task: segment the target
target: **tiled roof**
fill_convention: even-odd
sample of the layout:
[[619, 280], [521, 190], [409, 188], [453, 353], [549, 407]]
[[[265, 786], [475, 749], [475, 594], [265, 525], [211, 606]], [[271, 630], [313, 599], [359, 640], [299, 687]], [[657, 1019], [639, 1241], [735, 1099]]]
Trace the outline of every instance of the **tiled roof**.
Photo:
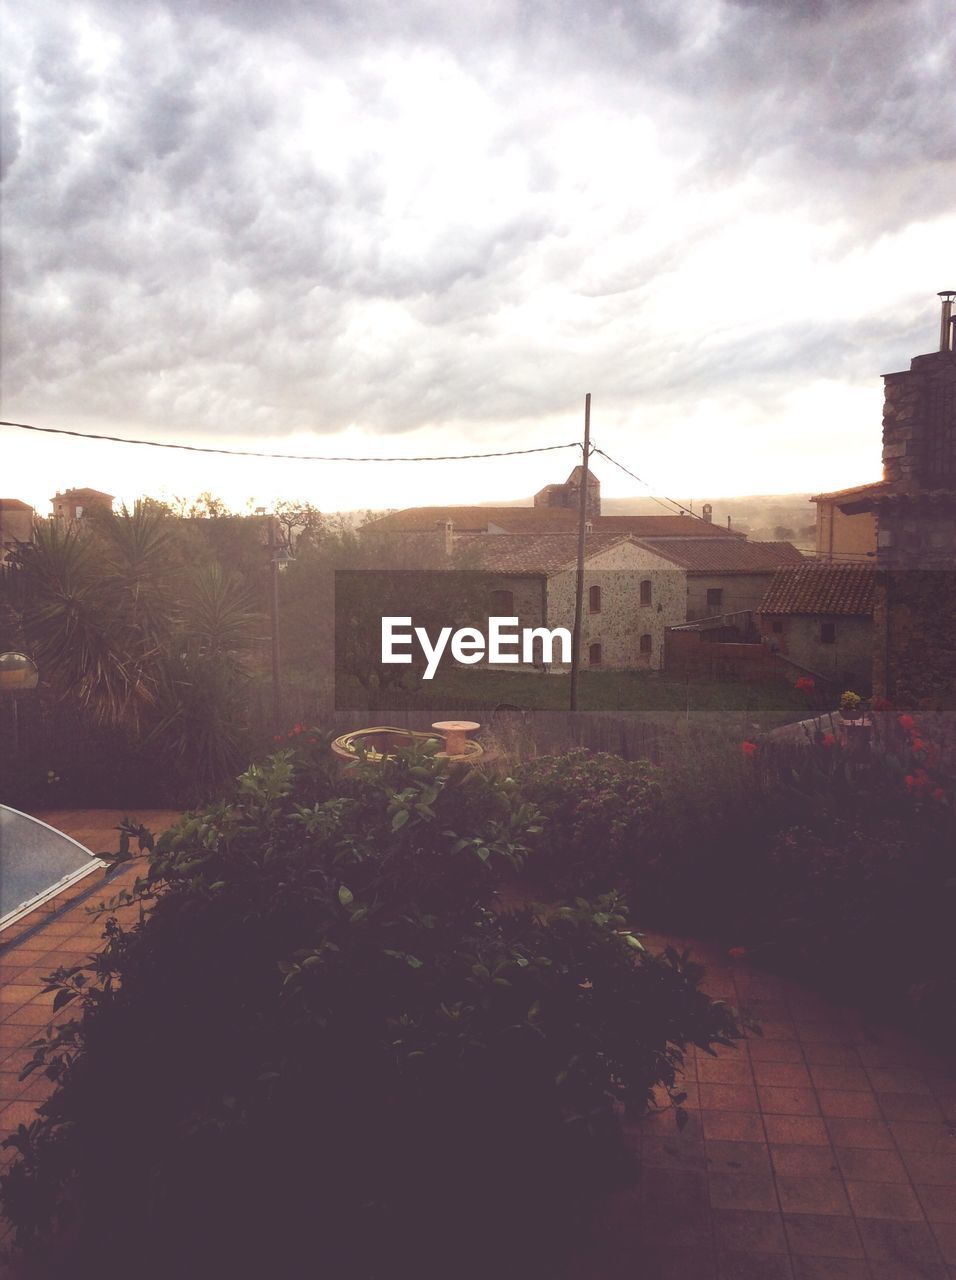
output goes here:
[[[454, 544], [458, 567], [483, 569], [504, 573], [553, 573], [576, 565], [578, 539], [575, 533], [544, 533], [540, 534], [504, 534], [491, 537], [479, 534], [456, 537]], [[620, 533], [591, 533], [586, 540], [586, 559], [630, 539]]]
[[718, 539], [705, 537], [693, 539], [641, 538], [639, 544], [677, 565], [692, 572], [767, 572], [787, 565], [805, 563], [802, 554], [788, 542], [752, 542], [742, 538], [728, 537]]
[[[578, 511], [572, 508], [542, 507], [431, 506], [393, 512], [372, 522], [367, 528], [379, 532], [411, 532], [434, 531], [437, 525], [452, 521], [456, 533], [486, 532], [490, 523], [509, 533], [575, 532], [578, 524]], [[671, 515], [625, 516], [595, 516], [591, 521], [594, 532], [630, 533], [637, 536], [744, 537], [737, 533], [689, 516]]]
[[874, 601], [874, 571], [872, 566], [852, 565], [825, 565], [808, 564], [798, 568], [780, 570], [775, 576], [758, 608], [759, 613], [780, 614], [872, 616]]
[[836, 491], [825, 492], [814, 495], [809, 499], [813, 502], [874, 496], [892, 489], [892, 483], [886, 480], [873, 482]]
[[13, 498], [0, 498], [0, 509], [7, 510], [33, 511], [32, 506], [20, 500]]

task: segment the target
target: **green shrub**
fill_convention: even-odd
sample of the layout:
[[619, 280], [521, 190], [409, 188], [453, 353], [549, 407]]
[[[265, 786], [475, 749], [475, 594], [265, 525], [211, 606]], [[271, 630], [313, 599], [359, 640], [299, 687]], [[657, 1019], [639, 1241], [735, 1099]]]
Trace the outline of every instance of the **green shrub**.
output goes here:
[[[153, 903], [144, 920], [127, 930], [108, 920], [105, 947], [91, 966], [59, 974], [57, 1001], [79, 1009], [35, 1059], [58, 1085], [36, 1123], [12, 1137], [20, 1156], [2, 1182], [6, 1211], [47, 1275], [328, 1277], [332, 1280], [555, 1275], [567, 1232], [592, 1195], [622, 1170], [616, 1123], [622, 1110], [644, 1108], [659, 1084], [680, 1104], [676, 1075], [686, 1045], [728, 1044], [739, 1034], [731, 1012], [698, 991], [701, 970], [676, 953], [647, 954], [614, 897], [546, 912], [495, 913], [492, 899], [501, 870], [521, 866], [539, 821], [514, 782], [442, 768], [426, 756], [332, 773], [309, 738], [243, 775], [236, 794], [163, 835], [133, 896]], [[44, 1241], [62, 1242], [62, 1270]]]
[[654, 820], [660, 809], [661, 791], [656, 768], [647, 761], [630, 762], [609, 753], [593, 753], [581, 747], [567, 753], [537, 758], [521, 765], [514, 775], [525, 796], [539, 808], [547, 821], [534, 846], [529, 869], [533, 877], [552, 892], [576, 894], [619, 885], [639, 847], [653, 842]]

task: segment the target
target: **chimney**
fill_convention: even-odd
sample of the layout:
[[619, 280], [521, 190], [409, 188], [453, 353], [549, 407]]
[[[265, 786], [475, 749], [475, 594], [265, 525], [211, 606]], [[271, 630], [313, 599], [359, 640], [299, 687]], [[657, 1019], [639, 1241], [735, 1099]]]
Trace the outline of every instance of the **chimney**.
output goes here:
[[727, 527], [729, 531], [731, 528], [731, 517], [729, 514], [727, 517]]
[[453, 551], [454, 542], [453, 521], [447, 519], [443, 521], [436, 521], [436, 529], [439, 535], [440, 541], [445, 555], [450, 557]]
[[941, 303], [940, 343], [939, 348], [940, 352], [949, 352], [953, 350], [953, 302], [956, 297], [956, 290], [945, 290], [938, 293]]
[[704, 503], [702, 511], [702, 517], [705, 522], [711, 523], [713, 518], [712, 507], [711, 503]]

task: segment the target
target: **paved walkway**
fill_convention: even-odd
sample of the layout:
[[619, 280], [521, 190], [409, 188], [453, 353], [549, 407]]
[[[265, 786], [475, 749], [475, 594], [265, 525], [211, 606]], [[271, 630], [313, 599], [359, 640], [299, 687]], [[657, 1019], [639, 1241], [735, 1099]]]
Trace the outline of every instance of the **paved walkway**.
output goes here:
[[[832, 1005], [797, 985], [732, 962], [716, 948], [649, 935], [649, 946], [690, 945], [707, 967], [707, 992], [748, 1009], [761, 1023], [764, 1033], [715, 1058], [695, 1052], [684, 1075], [691, 1121], [679, 1134], [671, 1111], [661, 1111], [628, 1128], [628, 1138], [640, 1155], [645, 1172], [639, 1183], [610, 1197], [599, 1216], [592, 1244], [573, 1264], [573, 1280], [956, 1280], [956, 1080], [937, 1059], [895, 1031], [864, 1026], [859, 1014]], [[0, 1138], [31, 1118], [48, 1089], [43, 1077], [20, 1082], [17, 1073], [32, 1054], [26, 1046], [50, 1020], [52, 997], [42, 995], [40, 978], [58, 965], [80, 961], [100, 945], [101, 925], [89, 919], [82, 901], [0, 950]], [[95, 850], [115, 848], [117, 812], [42, 815]], [[132, 863], [104, 886], [97, 876], [95, 900], [132, 880], [142, 864]], [[142, 821], [159, 831], [177, 815], [151, 812]]]

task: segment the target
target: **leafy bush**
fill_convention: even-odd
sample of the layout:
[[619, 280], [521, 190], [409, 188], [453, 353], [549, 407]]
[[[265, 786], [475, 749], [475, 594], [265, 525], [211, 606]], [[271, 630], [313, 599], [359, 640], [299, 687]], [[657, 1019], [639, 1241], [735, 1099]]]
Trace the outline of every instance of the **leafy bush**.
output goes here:
[[630, 762], [609, 753], [593, 753], [581, 747], [565, 754], [541, 757], [521, 765], [514, 775], [524, 794], [541, 810], [547, 824], [536, 842], [529, 871], [544, 886], [557, 893], [576, 893], [618, 885], [636, 846], [648, 838], [662, 798], [655, 767], [645, 761]]
[[[739, 1034], [730, 1010], [698, 991], [700, 972], [684, 955], [646, 953], [615, 897], [544, 911], [494, 912], [493, 895], [501, 870], [522, 865], [539, 818], [513, 781], [448, 771], [426, 756], [330, 771], [321, 743], [302, 742], [244, 773], [233, 797], [190, 817], [159, 840], [131, 897], [152, 903], [146, 918], [127, 929], [108, 919], [105, 946], [93, 964], [58, 974], [56, 1003], [80, 1010], [37, 1049], [36, 1062], [58, 1085], [37, 1121], [11, 1138], [20, 1155], [2, 1182], [6, 1211], [48, 1275], [301, 1276], [304, 1271], [341, 1280], [416, 1277], [554, 1276], [567, 1231], [593, 1192], [622, 1172], [616, 1124], [621, 1109], [642, 1109], [660, 1084], [679, 1106], [676, 1076], [686, 1045], [728, 1044]], [[61, 1241], [62, 1267], [44, 1241]]]

